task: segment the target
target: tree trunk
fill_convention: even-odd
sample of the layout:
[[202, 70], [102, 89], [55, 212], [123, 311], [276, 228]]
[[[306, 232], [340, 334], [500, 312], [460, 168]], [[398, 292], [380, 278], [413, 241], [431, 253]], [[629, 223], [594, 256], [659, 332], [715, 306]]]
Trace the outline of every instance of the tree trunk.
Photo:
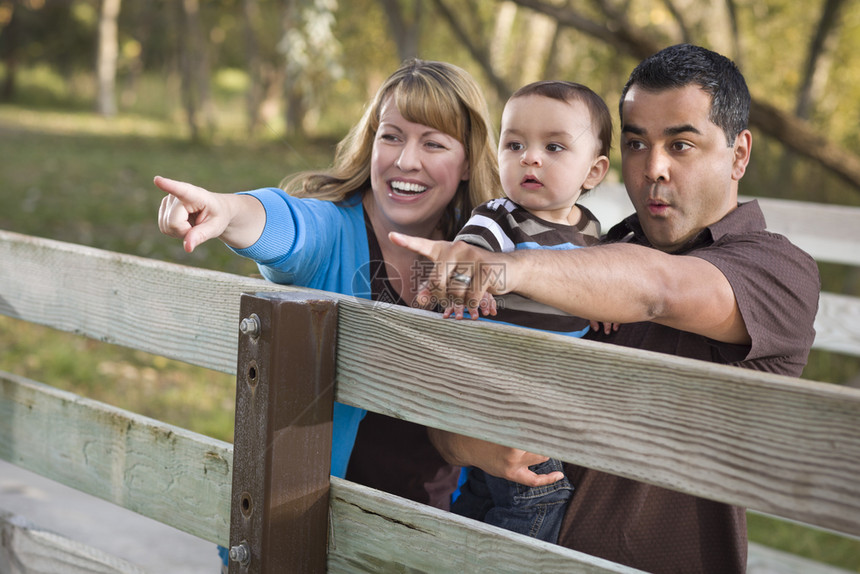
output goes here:
[[155, 18], [160, 15], [149, 6], [138, 3], [125, 3], [124, 8], [126, 16], [124, 20], [133, 22], [130, 32], [133, 39], [130, 43], [123, 46], [123, 54], [127, 59], [125, 65], [127, 69], [123, 76], [123, 83], [118, 87], [121, 106], [130, 107], [137, 103], [139, 82], [145, 70], [144, 54], [147, 49], [151, 49], [151, 37]]
[[[809, 119], [813, 113], [816, 104], [826, 83], [832, 61], [830, 53], [838, 35], [839, 27], [839, 20], [838, 15], [845, 0], [826, 0], [816, 31], [809, 48], [802, 82], [799, 89], [795, 109], [795, 115], [804, 120]], [[780, 160], [779, 177], [783, 187], [788, 187], [794, 178], [796, 162], [796, 153], [790, 149], [786, 149]]]
[[737, 11], [737, 7], [734, 0], [725, 0], [729, 24], [731, 30], [732, 42], [732, 58], [736, 64], [740, 69], [744, 68], [743, 56], [744, 51], [740, 35]]
[[[505, 101], [513, 91], [505, 80], [497, 73], [492, 64], [489, 47], [484, 44], [480, 45], [475, 42], [474, 35], [469, 33], [461, 23], [469, 19], [462, 14], [455, 15], [448, 7], [443, 0], [432, 0], [438, 11], [447, 22], [458, 39], [467, 49], [473, 58], [485, 72], [500, 101]], [[463, 10], [461, 5], [459, 9]]]
[[249, 78], [249, 83], [246, 106], [248, 135], [253, 136], [260, 122], [260, 108], [265, 90], [262, 81], [262, 67], [259, 46], [257, 35], [260, 28], [260, 13], [259, 0], [243, 0], [242, 4], [245, 36], [245, 47]]
[[200, 137], [197, 100], [194, 93], [193, 71], [194, 63], [187, 32], [188, 24], [187, 4], [186, 0], [176, 0], [180, 25], [177, 31], [177, 47], [179, 67], [181, 98], [184, 108], [191, 139], [196, 142]]
[[381, 0], [381, 4], [389, 22], [389, 26], [396, 44], [398, 55], [401, 61], [418, 56], [419, 48], [422, 0], [411, 0], [412, 14], [407, 16], [403, 8], [403, 3], [398, 0]]
[[[303, 134], [304, 105], [301, 90], [298, 79], [287, 72], [284, 83], [284, 109], [285, 131], [288, 136], [297, 136]], [[298, 16], [299, 7], [297, 3], [301, 0], [286, 0], [284, 8], [282, 32], [286, 35], [288, 31], [301, 25]], [[290, 53], [286, 53], [284, 57], [291, 58]]]
[[102, 0], [99, 24], [98, 47], [96, 73], [98, 86], [97, 105], [98, 112], [103, 116], [108, 117], [115, 116], [117, 112], [116, 83], [118, 52], [119, 47], [118, 40], [118, 27], [117, 22], [120, 10], [121, 0]]
[[0, 101], [11, 101], [15, 96], [17, 67], [19, 47], [21, 21], [20, 10], [16, 10], [15, 3], [12, 3], [11, 8], [12, 11], [10, 20], [0, 35], [0, 52], [4, 64], [5, 74], [2, 85], [0, 88]]
[[[518, 9], [517, 5], [507, 1], [502, 1], [495, 12], [489, 48], [489, 65], [494, 74], [504, 77], [508, 77], [509, 71], [509, 65], [508, 47], [511, 43], [511, 38]], [[478, 9], [474, 4], [470, 2], [470, 8], [476, 15]], [[473, 21], [478, 21], [475, 15]], [[475, 35], [482, 38], [482, 35]]]
[[803, 81], [800, 88], [795, 112], [798, 117], [808, 119], [811, 115], [828, 76], [832, 60], [830, 54], [839, 32], [839, 14], [846, 0], [827, 0], [823, 8], [821, 18], [809, 50]]
[[202, 27], [198, 0], [178, 0], [180, 4], [180, 20], [182, 24], [180, 28], [178, 41], [182, 98], [192, 140], [201, 140], [204, 127], [211, 133], [213, 126], [213, 116], [208, 86], [209, 78], [209, 67]]
[[521, 63], [518, 86], [543, 79], [551, 53], [550, 50], [559, 28], [556, 21], [542, 14], [529, 14], [526, 25], [529, 37], [526, 43], [527, 50]]
[[564, 74], [560, 64], [559, 53], [559, 47], [561, 43], [563, 29], [559, 26], [555, 26], [553, 30], [552, 37], [549, 43], [547, 54], [543, 64], [543, 72], [542, 77], [548, 79], [561, 78]]

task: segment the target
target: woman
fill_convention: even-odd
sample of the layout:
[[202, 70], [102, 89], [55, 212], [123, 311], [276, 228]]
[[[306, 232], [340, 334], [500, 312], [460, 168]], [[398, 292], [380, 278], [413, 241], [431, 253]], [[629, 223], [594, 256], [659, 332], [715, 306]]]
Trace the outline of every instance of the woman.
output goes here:
[[[215, 194], [190, 184], [156, 177], [155, 184], [167, 193], [159, 211], [159, 228], [166, 235], [183, 239], [187, 252], [206, 240], [217, 237], [239, 254], [256, 260], [263, 276], [274, 282], [298, 285], [411, 306], [421, 277], [414, 277], [420, 257], [388, 240], [391, 230], [433, 239], [452, 239], [476, 206], [500, 194], [495, 142], [485, 101], [474, 79], [460, 68], [447, 63], [413, 60], [404, 63], [381, 87], [356, 126], [337, 147], [333, 166], [329, 171], [301, 173], [287, 181], [284, 190], [269, 188], [241, 194]], [[445, 509], [455, 488], [459, 469], [446, 464], [430, 444], [425, 427], [384, 417], [335, 402], [331, 474]]]

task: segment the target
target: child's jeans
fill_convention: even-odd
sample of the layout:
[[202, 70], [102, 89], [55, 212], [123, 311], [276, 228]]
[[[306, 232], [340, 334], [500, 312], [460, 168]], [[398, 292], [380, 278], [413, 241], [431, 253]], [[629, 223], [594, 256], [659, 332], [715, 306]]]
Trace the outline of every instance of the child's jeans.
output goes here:
[[[452, 505], [452, 511], [460, 515], [553, 543], [557, 542], [562, 520], [572, 493], [573, 488], [567, 478], [546, 486], [536, 487], [529, 487], [487, 474], [476, 468], [469, 468], [467, 481], [461, 488], [461, 493]], [[552, 459], [529, 468], [538, 474], [546, 474], [556, 471], [562, 471], [562, 462]]]

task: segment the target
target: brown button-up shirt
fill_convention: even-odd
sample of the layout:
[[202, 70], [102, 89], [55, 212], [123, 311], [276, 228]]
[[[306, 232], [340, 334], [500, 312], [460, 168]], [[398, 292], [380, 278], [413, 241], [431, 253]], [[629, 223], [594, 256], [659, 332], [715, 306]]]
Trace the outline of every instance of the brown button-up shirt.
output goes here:
[[[766, 231], [764, 217], [756, 201], [744, 204], [704, 231], [674, 255], [695, 256], [709, 261], [725, 275], [731, 285], [752, 341], [750, 345], [731, 345], [649, 322], [622, 325], [619, 331], [608, 335], [592, 332], [587, 336], [594, 340], [797, 377], [804, 367], [814, 336], [813, 324], [818, 304], [820, 285], [816, 261], [782, 236]], [[565, 470], [576, 490], [563, 522], [559, 544], [650, 572], [746, 572], [747, 547], [745, 510], [567, 463]], [[635, 215], [611, 228], [605, 241], [625, 241], [649, 246]]]

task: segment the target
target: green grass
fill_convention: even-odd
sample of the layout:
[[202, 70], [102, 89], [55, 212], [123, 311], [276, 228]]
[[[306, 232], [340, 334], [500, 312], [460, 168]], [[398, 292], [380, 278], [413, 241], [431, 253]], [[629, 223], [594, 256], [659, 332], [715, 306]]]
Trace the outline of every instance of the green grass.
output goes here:
[[[237, 120], [231, 119], [232, 127], [205, 145], [187, 143], [180, 116], [165, 111], [152, 80], [145, 84], [145, 99], [110, 121], [91, 114], [79, 100], [59, 109], [64, 96], [59, 85], [45, 81], [51, 89], [42, 88], [35, 99], [38, 105], [0, 105], [0, 229], [201, 267], [248, 275], [256, 272], [255, 267], [213, 240], [190, 255], [183, 251], [179, 241], [159, 234], [155, 218], [162, 195], [151, 183], [156, 174], [187, 180], [215, 191], [230, 192], [277, 184], [283, 176], [298, 170], [325, 166], [333, 150], [330, 143], [291, 145], [272, 132], [260, 140], [243, 141]], [[0, 368], [42, 382], [224, 440], [232, 440], [235, 384], [231, 376], [6, 318], [0, 316]], [[750, 515], [749, 537], [753, 541], [860, 573], [860, 545], [858, 541], [766, 517]], [[857, 361], [845, 363], [831, 355], [815, 356], [814, 378], [841, 380], [860, 369]], [[229, 118], [235, 118], [242, 103], [235, 100]], [[222, 105], [230, 105], [226, 94]]]
[[[0, 229], [189, 265], [245, 275], [257, 273], [254, 264], [233, 254], [218, 241], [210, 241], [188, 255], [179, 241], [159, 234], [156, 215], [163, 193], [151, 183], [155, 174], [186, 180], [215, 191], [231, 192], [278, 184], [285, 175], [299, 170], [322, 167], [331, 159], [331, 144], [303, 144], [300, 149], [278, 140], [242, 141], [236, 133], [205, 145], [188, 143], [173, 120], [158, 120], [149, 115], [124, 114], [108, 121], [75, 105], [62, 109], [45, 108], [40, 100], [39, 106], [0, 105]], [[0, 317], [0, 368], [223, 440], [232, 440], [235, 382], [231, 376]]]
[[226, 441], [232, 441], [234, 416], [235, 377], [134, 350], [108, 345], [88, 339], [0, 316], [0, 370], [7, 371], [122, 408]]
[[747, 513], [749, 540], [767, 546], [854, 572], [860, 572], [860, 540], [850, 538], [774, 518], [753, 513]]
[[157, 230], [156, 215], [163, 193], [151, 183], [156, 174], [192, 182], [213, 191], [231, 192], [278, 184], [287, 173], [321, 166], [330, 152], [328, 146], [306, 147], [301, 151], [279, 142], [246, 142], [230, 141], [207, 145], [192, 144], [167, 134], [169, 125], [142, 118], [119, 118], [115, 123], [87, 113], [68, 113], [30, 110], [0, 105], [0, 171], [3, 175], [0, 193], [0, 228], [118, 251], [234, 272], [250, 272], [254, 267], [236, 257], [216, 241], [203, 246], [201, 251], [189, 256], [182, 251], [180, 242], [163, 236]]

